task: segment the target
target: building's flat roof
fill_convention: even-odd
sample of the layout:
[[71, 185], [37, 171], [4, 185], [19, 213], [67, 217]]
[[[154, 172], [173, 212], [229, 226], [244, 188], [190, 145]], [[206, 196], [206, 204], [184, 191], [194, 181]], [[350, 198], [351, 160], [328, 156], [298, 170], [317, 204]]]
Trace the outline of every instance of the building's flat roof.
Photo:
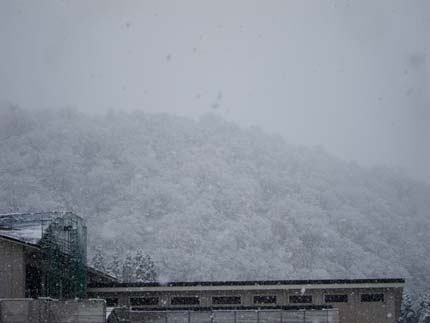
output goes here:
[[304, 285], [327, 284], [370, 284], [393, 283], [405, 283], [405, 279], [401, 278], [385, 278], [379, 279], [331, 279], [309, 280], [278, 280], [234, 281], [207, 281], [185, 282], [173, 282], [161, 283], [157, 282], [143, 283], [115, 283], [104, 285], [102, 286], [106, 287], [174, 287], [205, 286], [238, 286], [261, 285]]
[[216, 290], [248, 290], [263, 289], [267, 290], [280, 289], [296, 289], [309, 288], [307, 289], [318, 288], [336, 289], [343, 288], [403, 288], [405, 281], [403, 278], [387, 278], [383, 279], [338, 279], [316, 280], [275, 280], [253, 281], [220, 281], [180, 282], [169, 282], [164, 284], [160, 283], [119, 283], [115, 282], [109, 283], [97, 283], [88, 285], [91, 292], [123, 292], [168, 291], [193, 291]]

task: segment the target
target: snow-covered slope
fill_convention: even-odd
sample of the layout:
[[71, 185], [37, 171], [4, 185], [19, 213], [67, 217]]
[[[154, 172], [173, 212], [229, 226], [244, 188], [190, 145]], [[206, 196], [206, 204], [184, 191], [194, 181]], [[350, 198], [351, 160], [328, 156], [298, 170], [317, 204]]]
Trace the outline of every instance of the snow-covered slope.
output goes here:
[[30, 112], [18, 109], [2, 108], [0, 114], [0, 212], [70, 209], [87, 218], [91, 245], [102, 244], [108, 255], [117, 250], [124, 252], [141, 247], [156, 260], [162, 279], [183, 280], [338, 278], [401, 276], [411, 278], [409, 288], [416, 290], [430, 287], [430, 187], [386, 168], [370, 169], [336, 159], [322, 150], [291, 146], [278, 136], [266, 134], [256, 128], [244, 129], [211, 115], [203, 117], [198, 121], [164, 115], [149, 115], [141, 113], [123, 114], [111, 113], [105, 116], [84, 116], [70, 110]]

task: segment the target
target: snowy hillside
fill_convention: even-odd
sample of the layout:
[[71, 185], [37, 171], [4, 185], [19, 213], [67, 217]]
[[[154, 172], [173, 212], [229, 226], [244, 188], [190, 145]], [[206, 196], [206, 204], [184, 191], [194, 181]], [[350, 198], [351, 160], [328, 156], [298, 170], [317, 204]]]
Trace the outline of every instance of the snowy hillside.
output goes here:
[[387, 169], [369, 169], [334, 158], [322, 150], [291, 146], [280, 137], [266, 134], [257, 128], [244, 129], [209, 114], [198, 121], [165, 115], [111, 113], [104, 116], [85, 116], [70, 110], [29, 112], [21, 109], [0, 108], [0, 212], [71, 209], [88, 220], [90, 246], [102, 245], [108, 255], [118, 250], [124, 254], [139, 247], [152, 256], [158, 267], [161, 279], [176, 280], [275, 279], [346, 278], [400, 276], [409, 278], [409, 288], [417, 291], [430, 287], [430, 187]]

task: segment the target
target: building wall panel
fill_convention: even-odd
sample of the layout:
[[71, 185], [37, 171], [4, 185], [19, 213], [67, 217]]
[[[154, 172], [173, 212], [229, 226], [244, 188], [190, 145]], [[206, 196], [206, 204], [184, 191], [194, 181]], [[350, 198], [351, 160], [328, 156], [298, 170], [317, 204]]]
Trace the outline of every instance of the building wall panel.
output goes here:
[[0, 238], [0, 298], [21, 298], [25, 297], [25, 251], [23, 246]]

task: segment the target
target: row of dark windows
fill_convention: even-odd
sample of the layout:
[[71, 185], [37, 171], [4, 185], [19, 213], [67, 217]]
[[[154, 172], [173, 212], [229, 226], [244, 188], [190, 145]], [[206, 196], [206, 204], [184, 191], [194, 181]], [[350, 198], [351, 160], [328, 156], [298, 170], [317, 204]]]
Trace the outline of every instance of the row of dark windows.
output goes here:
[[[241, 297], [239, 296], [221, 296], [215, 297], [216, 296], [212, 297], [212, 304], [217, 305], [234, 305], [241, 304]], [[253, 299], [253, 303], [256, 304], [276, 304], [277, 297], [272, 295], [268, 295], [270, 296], [254, 296]]]
[[362, 294], [361, 297], [361, 302], [384, 302], [384, 294], [380, 293], [381, 294]]
[[254, 304], [276, 304], [276, 300], [277, 300], [276, 296], [254, 296], [253, 300], [254, 302]]
[[334, 294], [332, 295], [325, 295], [325, 303], [347, 303], [348, 301], [348, 295], [344, 294]]
[[[361, 294], [360, 297], [360, 302], [364, 303], [373, 302], [384, 302], [384, 294], [382, 293], [378, 293], [376, 294]], [[328, 303], [347, 303], [348, 301], [348, 295], [344, 294], [337, 294], [332, 295], [325, 295], [325, 302]]]
[[310, 295], [302, 295], [298, 296], [296, 295], [294, 296], [289, 296], [289, 302], [295, 304], [299, 304], [303, 303], [304, 304], [308, 303], [312, 303], [312, 296]]
[[[241, 305], [241, 296], [212, 296], [212, 305]], [[130, 302], [131, 306], [155, 306], [159, 304], [159, 297], [130, 297]], [[189, 297], [171, 297], [171, 305], [200, 305], [200, 300], [198, 296], [193, 296]], [[294, 304], [312, 304], [313, 300], [312, 295], [291, 295], [289, 298], [289, 303]], [[348, 295], [344, 294], [333, 294], [331, 295], [325, 295], [324, 299], [325, 303], [348, 303]], [[254, 304], [276, 304], [278, 298], [272, 294], [267, 296], [254, 296], [253, 299]], [[360, 301], [363, 302], [384, 302], [384, 294], [381, 293], [377, 294], [361, 294]], [[106, 298], [107, 307], [113, 307], [118, 306], [118, 298]]]
[[217, 305], [228, 305], [241, 304], [241, 297], [239, 296], [220, 296], [216, 297], [212, 297], [212, 304]]
[[[241, 296], [212, 296], [212, 305], [241, 305]], [[159, 301], [159, 297], [131, 297], [130, 302], [132, 306], [143, 306], [158, 305]], [[199, 305], [200, 301], [199, 297], [172, 297], [171, 301], [171, 305]], [[254, 296], [253, 300], [255, 304], [276, 304], [277, 297], [272, 295], [268, 296]]]
[[[133, 306], [151, 306], [158, 305], [159, 302], [159, 298], [157, 297], [131, 297], [130, 300], [130, 304]], [[172, 305], [174, 305], [173, 303]]]
[[172, 297], [171, 300], [171, 305], [198, 305], [200, 304], [200, 300], [199, 297], [195, 296], [197, 297]]
[[[331, 295], [325, 295], [324, 299], [325, 303], [348, 303], [348, 294], [333, 294]], [[360, 300], [362, 303], [371, 302], [384, 302], [384, 296], [383, 292], [378, 294], [363, 294], [360, 296]], [[289, 296], [289, 302], [299, 304], [312, 303], [312, 295], [303, 295], [301, 296]]]

